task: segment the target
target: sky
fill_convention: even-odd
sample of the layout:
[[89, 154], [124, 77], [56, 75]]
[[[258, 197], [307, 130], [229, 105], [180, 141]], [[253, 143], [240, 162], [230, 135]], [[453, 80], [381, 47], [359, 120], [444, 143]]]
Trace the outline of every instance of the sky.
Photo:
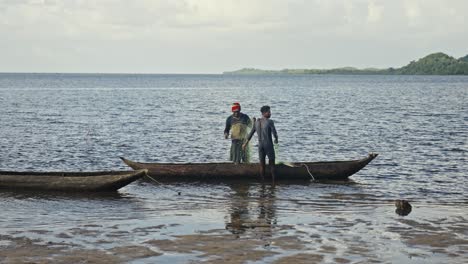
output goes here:
[[217, 73], [248, 67], [277, 70], [287, 68], [329, 68], [351, 66], [362, 68], [369, 67], [400, 67], [414, 60], [435, 52], [443, 52], [457, 58], [468, 54], [468, 1], [464, 0], [251, 0], [30, 0], [0, 0], [0, 72], [74, 72], [97, 73]]

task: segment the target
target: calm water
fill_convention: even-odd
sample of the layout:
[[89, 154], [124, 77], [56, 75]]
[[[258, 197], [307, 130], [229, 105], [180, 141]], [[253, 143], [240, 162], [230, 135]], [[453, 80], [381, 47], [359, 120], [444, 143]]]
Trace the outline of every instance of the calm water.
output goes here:
[[[70, 171], [123, 170], [128, 169], [117, 157], [124, 156], [134, 160], [152, 162], [206, 162], [227, 160], [230, 142], [223, 139], [224, 123], [233, 101], [240, 101], [243, 112], [252, 116], [260, 116], [259, 107], [270, 104], [280, 139], [279, 161], [310, 161], [364, 158], [369, 152], [379, 152], [380, 156], [346, 183], [317, 183], [268, 185], [233, 183], [223, 184], [189, 183], [160, 186], [151, 182], [141, 181], [123, 188], [116, 194], [92, 196], [53, 194], [0, 192], [0, 234], [12, 237], [26, 237], [44, 242], [63, 243], [85, 249], [111, 250], [116, 247], [148, 244], [150, 240], [182, 239], [176, 236], [218, 231], [268, 243], [280, 237], [290, 235], [298, 239], [305, 248], [298, 250], [276, 246], [262, 248], [275, 254], [253, 262], [274, 262], [297, 253], [319, 254], [324, 262], [351, 261], [372, 261], [421, 263], [458, 262], [468, 260], [468, 186], [466, 178], [468, 169], [468, 77], [418, 76], [259, 76], [183, 75], [0, 74], [0, 170]], [[126, 261], [135, 263], [204, 261], [212, 261], [214, 256], [166, 249], [160, 245], [147, 247], [164, 255], [138, 258]], [[393, 199], [409, 199], [413, 205], [413, 212], [404, 218], [394, 214]], [[444, 236], [448, 237], [446, 244], [428, 243]], [[2, 241], [0, 236], [0, 248], [11, 246], [11, 241]]]

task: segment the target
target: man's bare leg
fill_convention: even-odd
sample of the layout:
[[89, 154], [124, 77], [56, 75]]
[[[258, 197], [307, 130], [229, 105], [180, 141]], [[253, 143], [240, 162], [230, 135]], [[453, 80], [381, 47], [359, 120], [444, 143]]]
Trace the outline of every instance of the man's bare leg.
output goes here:
[[265, 170], [266, 164], [265, 166], [265, 161], [260, 161], [260, 173], [262, 181], [265, 179]]
[[269, 159], [269, 166], [271, 171], [272, 181], [274, 185], [275, 183], [276, 174], [275, 163], [275, 159], [271, 159], [270, 161]]

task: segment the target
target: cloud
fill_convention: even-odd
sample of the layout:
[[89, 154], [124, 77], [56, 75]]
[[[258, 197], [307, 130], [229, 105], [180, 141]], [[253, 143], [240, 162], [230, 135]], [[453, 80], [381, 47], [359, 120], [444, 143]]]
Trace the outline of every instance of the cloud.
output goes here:
[[[207, 71], [223, 67], [234, 61], [259, 61], [258, 65], [273, 64], [272, 58], [279, 57], [277, 64], [286, 67], [311, 66], [309, 60], [320, 65], [339, 66], [352, 63], [355, 59], [351, 54], [363, 54], [358, 61], [372, 67], [374, 60], [388, 60], [387, 65], [399, 59], [398, 64], [421, 55], [416, 53], [410, 58], [402, 57], [400, 48], [407, 47], [407, 52], [424, 51], [435, 49], [460, 52], [454, 56], [464, 55], [460, 43], [468, 43], [467, 23], [465, 13], [468, 8], [468, 2], [463, 0], [397, 0], [393, 1], [373, 0], [236, 0], [98, 0], [1, 0], [0, 5], [0, 32], [2, 39], [0, 46], [0, 70], [31, 68], [33, 64], [19, 57], [30, 58], [46, 70], [59, 64], [61, 68], [90, 69], [90, 63], [99, 53], [103, 60], [115, 61], [116, 54], [127, 57], [128, 67], [153, 70], [149, 63], [143, 61], [149, 54], [161, 62], [161, 67], [170, 65], [174, 68], [188, 66], [187, 58], [204, 60], [190, 66], [194, 72], [200, 69]], [[388, 53], [386, 57], [382, 55], [376, 56], [378, 50], [384, 50]], [[102, 62], [99, 66], [105, 71], [106, 64]], [[278, 55], [286, 50], [288, 56]], [[212, 56], [218, 59], [208, 60]]]
[[368, 5], [368, 12], [367, 21], [371, 23], [378, 22], [382, 19], [382, 15], [384, 10], [384, 7], [383, 6], [378, 4], [374, 1], [370, 1]]
[[[162, 0], [157, 1], [143, 0], [129, 1], [119, 0], [104, 0], [96, 1], [84, 0], [76, 1], [66, 0], [62, 1], [46, 0], [21, 0], [19, 1], [4, 1], [0, 3], [0, 30], [12, 29], [18, 30], [26, 35], [61, 35], [65, 37], [98, 36], [112, 39], [131, 38], [137, 36], [147, 36], [153, 33], [161, 33], [173, 30], [179, 31], [185, 28], [188, 31], [195, 30], [211, 32], [271, 30], [286, 31], [302, 31], [308, 29], [319, 34], [340, 34], [344, 28], [355, 30], [357, 35], [364, 30], [375, 27], [375, 22], [383, 25], [392, 24], [404, 31], [406, 27], [435, 27], [439, 24], [460, 25], [465, 22], [463, 7], [468, 7], [468, 3], [461, 1], [408, 0], [392, 1], [325, 1], [321, 0], [309, 1], [299, 1], [259, 0], [255, 1], [237, 0], [195, 0], [176, 1]], [[398, 14], [399, 9], [402, 13]]]

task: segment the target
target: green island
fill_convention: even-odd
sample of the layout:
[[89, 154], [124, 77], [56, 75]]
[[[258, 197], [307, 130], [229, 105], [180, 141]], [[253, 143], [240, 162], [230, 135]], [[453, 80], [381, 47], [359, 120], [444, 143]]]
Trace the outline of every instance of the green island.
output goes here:
[[412, 61], [407, 65], [400, 68], [388, 68], [384, 69], [372, 68], [367, 68], [361, 69], [353, 67], [347, 67], [328, 69], [294, 69], [272, 70], [265, 70], [253, 68], [244, 68], [239, 70], [223, 72], [223, 74], [259, 75], [274, 74], [342, 74], [383, 75], [468, 75], [468, 55], [457, 59], [441, 52], [437, 52], [426, 56], [416, 61]]

